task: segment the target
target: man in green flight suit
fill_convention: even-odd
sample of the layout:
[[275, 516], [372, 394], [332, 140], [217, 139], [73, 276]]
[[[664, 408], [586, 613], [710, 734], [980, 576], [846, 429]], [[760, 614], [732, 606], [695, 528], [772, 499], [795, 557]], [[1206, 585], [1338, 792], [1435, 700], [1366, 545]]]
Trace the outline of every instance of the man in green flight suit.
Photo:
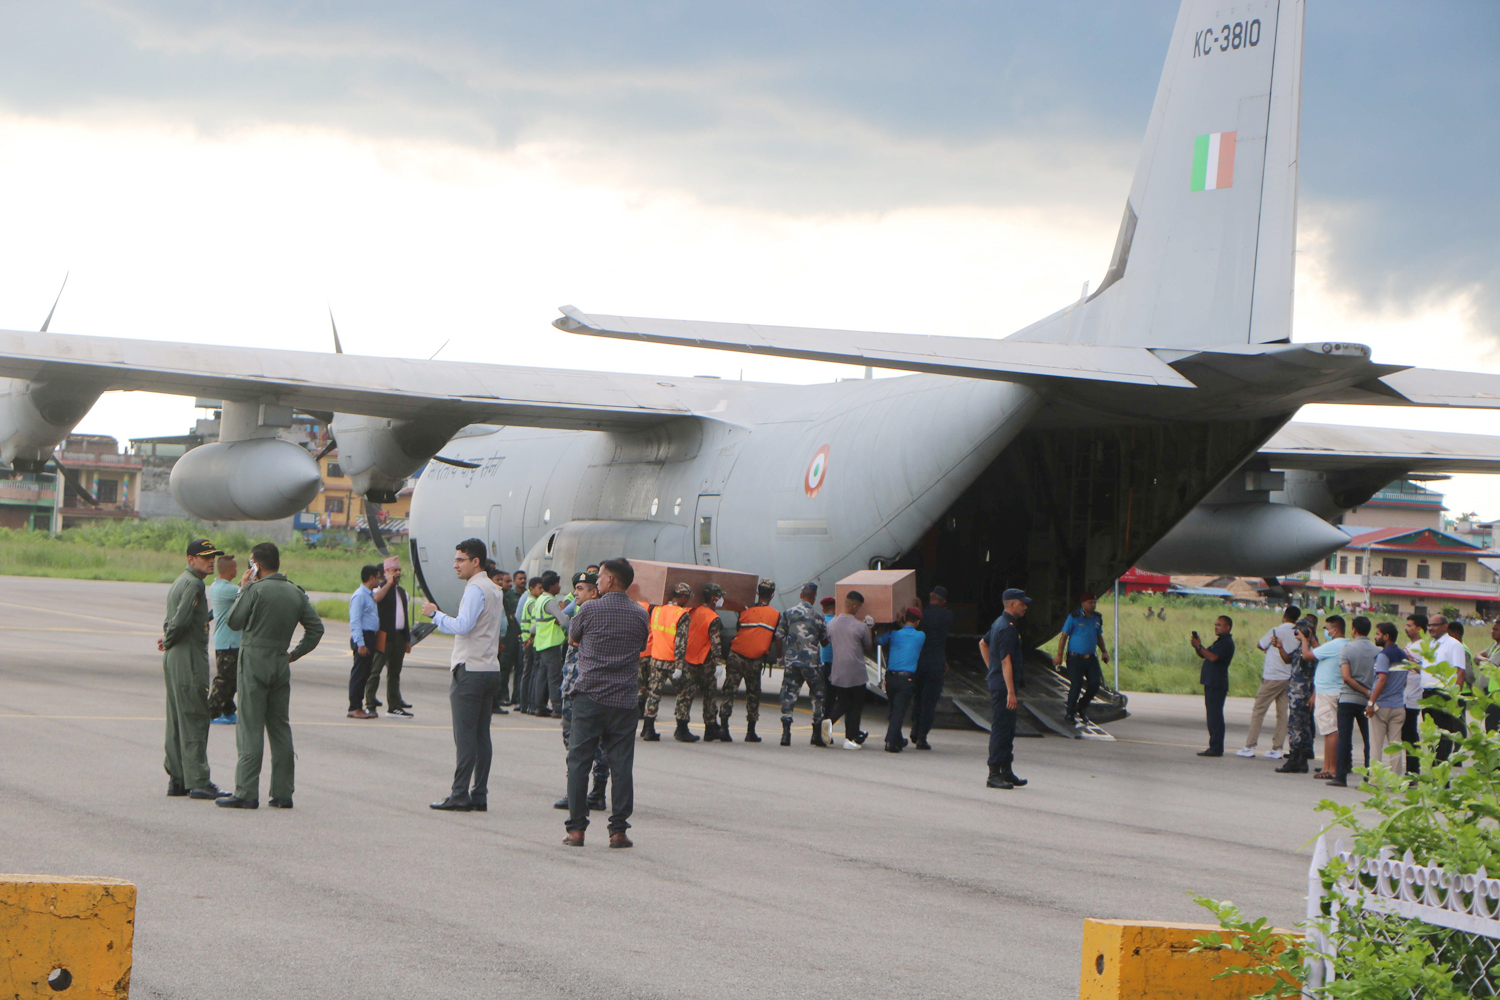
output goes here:
[[[265, 738], [269, 737], [271, 754], [270, 806], [288, 809], [293, 807], [294, 775], [293, 739], [289, 720], [290, 664], [317, 647], [325, 628], [305, 592], [279, 572], [279, 549], [266, 541], [253, 547], [250, 566], [242, 579], [240, 595], [228, 614], [227, 626], [242, 632], [238, 676], [239, 713], [236, 731], [238, 754], [234, 794], [217, 802], [225, 808], [257, 808]], [[288, 653], [288, 646], [298, 623], [304, 631], [298, 645]]]
[[196, 799], [212, 799], [225, 794], [211, 781], [206, 749], [210, 718], [208, 709], [209, 663], [208, 649], [209, 607], [203, 581], [213, 570], [215, 557], [222, 554], [210, 540], [192, 539], [187, 548], [187, 566], [168, 591], [167, 612], [157, 649], [162, 650], [166, 692], [165, 768], [169, 776], [168, 796], [189, 796]]

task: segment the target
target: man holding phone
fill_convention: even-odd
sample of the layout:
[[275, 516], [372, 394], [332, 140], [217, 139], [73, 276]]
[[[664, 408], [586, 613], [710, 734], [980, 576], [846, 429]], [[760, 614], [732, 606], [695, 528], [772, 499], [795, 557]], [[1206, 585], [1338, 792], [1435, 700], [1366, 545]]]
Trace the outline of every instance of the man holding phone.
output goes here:
[[1208, 647], [1204, 646], [1197, 631], [1191, 633], [1191, 646], [1201, 660], [1200, 682], [1203, 686], [1210, 746], [1197, 754], [1203, 757], [1223, 757], [1225, 731], [1224, 706], [1229, 687], [1229, 668], [1235, 652], [1235, 645], [1231, 634], [1233, 621], [1227, 616], [1219, 616], [1214, 623], [1215, 641]]

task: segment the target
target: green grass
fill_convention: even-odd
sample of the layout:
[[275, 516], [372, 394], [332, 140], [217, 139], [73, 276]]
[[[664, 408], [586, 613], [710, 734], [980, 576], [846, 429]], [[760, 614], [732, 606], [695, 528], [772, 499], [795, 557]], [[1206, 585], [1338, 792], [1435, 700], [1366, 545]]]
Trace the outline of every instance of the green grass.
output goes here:
[[[203, 527], [183, 520], [107, 522], [67, 529], [58, 539], [39, 532], [0, 529], [0, 575], [169, 583], [180, 574], [185, 564], [184, 551], [189, 540], [203, 533]], [[282, 570], [292, 581], [311, 591], [351, 591], [358, 582], [360, 566], [380, 560], [372, 546], [359, 549], [307, 549], [299, 545], [282, 547]], [[221, 549], [239, 555], [243, 569], [249, 549], [260, 539], [249, 537], [242, 531], [227, 531], [209, 535]]]
[[[1130, 595], [1120, 600], [1120, 685], [1124, 691], [1199, 694], [1202, 690], [1199, 680], [1200, 661], [1189, 644], [1190, 631], [1197, 630], [1205, 645], [1213, 641], [1213, 622], [1219, 614], [1228, 614], [1234, 621], [1235, 656], [1230, 668], [1230, 695], [1253, 696], [1259, 686], [1264, 655], [1255, 645], [1268, 629], [1281, 622], [1281, 610], [1231, 608], [1212, 598], [1166, 598], [1160, 595]], [[1106, 641], [1114, 654], [1112, 601], [1107, 594], [1097, 606], [1104, 619]], [[1468, 628], [1465, 643], [1477, 653], [1490, 645], [1488, 628]], [[1145, 618], [1147, 606], [1167, 609], [1165, 621]], [[1392, 621], [1404, 626], [1404, 618], [1388, 615], [1372, 615], [1371, 622]], [[1041, 647], [1050, 655], [1057, 651], [1057, 635]], [[1103, 665], [1106, 683], [1113, 684], [1113, 664]], [[1354, 614], [1344, 614], [1347, 622]], [[1325, 614], [1317, 612], [1320, 622]]]
[[347, 621], [349, 617], [348, 612], [349, 601], [339, 598], [317, 600], [313, 606], [321, 618]]

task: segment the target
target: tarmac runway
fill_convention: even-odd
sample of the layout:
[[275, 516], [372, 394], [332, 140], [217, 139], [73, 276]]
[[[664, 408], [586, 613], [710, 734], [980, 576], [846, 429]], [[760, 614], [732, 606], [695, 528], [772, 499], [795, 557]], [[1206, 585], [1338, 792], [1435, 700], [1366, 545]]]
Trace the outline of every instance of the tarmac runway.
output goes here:
[[[1227, 898], [1287, 926], [1303, 911], [1309, 852], [1297, 853], [1321, 826], [1311, 807], [1331, 789], [1304, 776], [1275, 775], [1272, 761], [1196, 758], [1205, 741], [1200, 698], [1132, 695], [1132, 717], [1108, 727], [1118, 741], [1019, 740], [1016, 768], [1032, 785], [1010, 792], [985, 789], [985, 733], [937, 731], [932, 752], [881, 753], [879, 708], [862, 752], [811, 748], [805, 707], [789, 749], [777, 745], [779, 710], [765, 699], [761, 745], [743, 744], [743, 705], [735, 709], [735, 744], [638, 744], [633, 851], [608, 850], [601, 817], [583, 850], [562, 848], [563, 745], [554, 719], [497, 717], [489, 813], [438, 814], [426, 806], [446, 793], [453, 767], [444, 640], [419, 645], [402, 679], [416, 719], [346, 720], [347, 625], [332, 620], [322, 648], [294, 666], [292, 710], [298, 756], [294, 811], [266, 809], [247, 812], [165, 795], [159, 634], [166, 586], [0, 576], [0, 871], [121, 877], [139, 884], [133, 996], [144, 998], [599, 997], [770, 998], [810, 996], [1076, 998], [1084, 917], [1203, 920], [1189, 893]], [[216, 782], [233, 786], [233, 727], [212, 726], [209, 757]], [[1240, 746], [1250, 702], [1231, 698], [1229, 747]]]

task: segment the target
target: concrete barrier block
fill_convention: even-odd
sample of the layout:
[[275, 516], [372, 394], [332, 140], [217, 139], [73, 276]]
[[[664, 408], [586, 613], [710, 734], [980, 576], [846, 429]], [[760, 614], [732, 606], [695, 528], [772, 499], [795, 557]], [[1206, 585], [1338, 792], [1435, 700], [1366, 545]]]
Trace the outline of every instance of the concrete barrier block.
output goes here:
[[0, 874], [0, 998], [106, 998], [122, 1000], [128, 996], [131, 970], [136, 885], [119, 879], [11, 874]]
[[1229, 933], [1216, 925], [1161, 922], [1085, 919], [1079, 1000], [1243, 1000], [1270, 987], [1270, 978], [1257, 976], [1214, 977], [1232, 965], [1242, 964], [1243, 955], [1229, 950], [1194, 952], [1199, 935], [1211, 932]]

